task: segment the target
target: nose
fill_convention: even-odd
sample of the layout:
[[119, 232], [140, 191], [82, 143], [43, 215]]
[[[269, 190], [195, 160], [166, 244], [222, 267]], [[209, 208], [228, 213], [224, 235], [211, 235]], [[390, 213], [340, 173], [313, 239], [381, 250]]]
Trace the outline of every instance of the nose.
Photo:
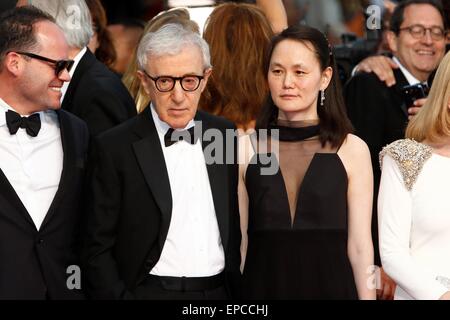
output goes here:
[[174, 88], [172, 90], [171, 94], [171, 98], [174, 102], [178, 104], [182, 102], [184, 99], [184, 91], [181, 85], [180, 81], [176, 81], [175, 84]]
[[62, 70], [58, 77], [59, 79], [65, 82], [67, 82], [71, 80], [71, 77], [68, 71], [66, 70], [68, 69], [63, 69], [63, 72]]
[[431, 30], [427, 29], [426, 31], [425, 29], [425, 33], [423, 37], [422, 38], [422, 42], [427, 44], [430, 45], [434, 42], [433, 41], [431, 34]]
[[283, 80], [283, 87], [286, 88], [292, 88], [293, 84], [293, 79], [291, 74], [287, 72], [285, 75], [284, 79]]

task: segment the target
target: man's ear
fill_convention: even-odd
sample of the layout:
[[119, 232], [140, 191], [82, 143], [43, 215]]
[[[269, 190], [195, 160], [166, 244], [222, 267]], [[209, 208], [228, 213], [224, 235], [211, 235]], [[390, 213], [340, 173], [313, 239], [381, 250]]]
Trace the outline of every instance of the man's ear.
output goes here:
[[24, 67], [23, 63], [24, 63], [23, 59], [20, 56], [20, 55], [14, 52], [10, 52], [5, 56], [4, 60], [3, 67], [11, 73], [16, 76], [19, 74]]
[[387, 42], [390, 49], [393, 53], [396, 53], [398, 50], [397, 45], [398, 35], [397, 35], [392, 31], [388, 31], [386, 35]]
[[205, 89], [209, 78], [212, 73], [212, 68], [207, 68], [209, 69], [206, 69], [203, 76], [204, 76], [201, 90], [202, 93], [204, 89]]
[[142, 89], [143, 88], [147, 95], [149, 95], [148, 82], [147, 76], [140, 70], [137, 70], [136, 74], [140, 81], [141, 85]]

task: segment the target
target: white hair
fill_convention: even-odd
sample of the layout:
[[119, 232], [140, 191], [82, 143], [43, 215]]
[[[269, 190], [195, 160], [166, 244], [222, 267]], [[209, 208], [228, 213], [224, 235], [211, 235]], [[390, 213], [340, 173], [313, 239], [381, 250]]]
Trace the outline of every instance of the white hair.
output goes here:
[[198, 34], [182, 27], [180, 24], [171, 23], [163, 26], [155, 32], [152, 32], [145, 35], [140, 42], [137, 52], [137, 60], [138, 68], [142, 70], [147, 66], [148, 56], [178, 55], [185, 47], [194, 45], [198, 47], [202, 53], [204, 70], [205, 69], [211, 68], [210, 55], [209, 47], [206, 41]]
[[85, 0], [29, 0], [29, 4], [36, 7], [49, 14], [55, 19], [57, 24], [61, 27], [65, 35], [67, 41], [70, 47], [80, 49], [87, 46], [93, 34], [91, 15]]

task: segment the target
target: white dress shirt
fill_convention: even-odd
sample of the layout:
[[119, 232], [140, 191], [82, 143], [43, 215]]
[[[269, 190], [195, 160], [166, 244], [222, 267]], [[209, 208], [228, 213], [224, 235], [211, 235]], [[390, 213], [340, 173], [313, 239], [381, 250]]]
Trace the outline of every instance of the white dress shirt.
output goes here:
[[380, 248], [382, 264], [386, 272], [397, 284], [395, 299], [437, 299], [450, 289], [446, 284], [439, 281], [438, 277], [450, 278], [450, 208], [449, 193], [450, 171], [450, 159], [433, 153], [425, 163], [412, 189], [408, 191], [404, 185], [403, 178], [397, 163], [388, 155], [384, 155], [378, 202], [378, 209]]
[[[71, 69], [69, 73], [71, 80], [73, 76], [78, 64], [88, 49], [86, 48], [88, 47], [84, 47], [74, 58], [74, 64]], [[63, 100], [67, 91], [70, 81], [68, 82], [64, 82], [62, 87], [61, 90], [62, 95], [60, 100], [61, 102], [61, 104]]]
[[393, 58], [392, 58], [394, 62], [396, 62], [406, 79], [409, 84], [410, 85], [414, 85], [420, 83], [420, 81], [411, 74], [401, 63], [398, 58], [394, 56]]
[[[160, 119], [151, 104], [151, 112], [161, 144], [168, 172], [172, 198], [172, 214], [166, 240], [159, 260], [150, 273], [154, 275], [181, 277], [202, 277], [216, 275], [223, 271], [225, 264], [224, 253], [219, 230], [206, 166], [200, 139], [193, 145], [183, 140], [174, 144], [169, 147], [165, 147], [164, 136], [170, 127]], [[191, 120], [185, 129], [192, 127], [195, 121]]]
[[37, 137], [32, 137], [27, 134], [25, 129], [19, 128], [16, 134], [11, 135], [7, 127], [5, 114], [7, 110], [15, 110], [0, 98], [0, 167], [6, 177], [30, 215], [38, 231], [39, 230], [54, 198], [59, 185], [63, 164], [63, 153], [58, 116], [54, 111], [49, 111], [39, 112], [41, 120], [41, 128]]

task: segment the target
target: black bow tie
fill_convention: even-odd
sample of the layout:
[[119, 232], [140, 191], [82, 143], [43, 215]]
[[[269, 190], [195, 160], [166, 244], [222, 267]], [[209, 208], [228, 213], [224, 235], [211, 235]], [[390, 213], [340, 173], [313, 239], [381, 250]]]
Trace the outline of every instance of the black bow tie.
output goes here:
[[165, 147], [168, 147], [181, 140], [185, 140], [187, 142], [191, 144], [195, 144], [198, 137], [194, 134], [194, 127], [192, 127], [186, 130], [174, 130], [173, 128], [169, 128], [169, 129], [165, 135], [164, 138]]
[[11, 135], [16, 134], [19, 128], [26, 129], [27, 134], [33, 137], [36, 137], [40, 131], [41, 125], [40, 114], [36, 113], [28, 117], [22, 117], [17, 113], [9, 109], [6, 113], [6, 121], [9, 131]]

